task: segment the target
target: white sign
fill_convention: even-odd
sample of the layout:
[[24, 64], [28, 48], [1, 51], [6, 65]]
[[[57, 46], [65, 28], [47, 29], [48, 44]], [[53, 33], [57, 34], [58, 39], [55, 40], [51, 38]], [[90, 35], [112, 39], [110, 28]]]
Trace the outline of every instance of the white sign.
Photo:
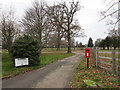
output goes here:
[[89, 56], [89, 53], [87, 53], [87, 56]]
[[15, 61], [15, 65], [16, 67], [19, 66], [29, 65], [28, 58], [16, 58]]

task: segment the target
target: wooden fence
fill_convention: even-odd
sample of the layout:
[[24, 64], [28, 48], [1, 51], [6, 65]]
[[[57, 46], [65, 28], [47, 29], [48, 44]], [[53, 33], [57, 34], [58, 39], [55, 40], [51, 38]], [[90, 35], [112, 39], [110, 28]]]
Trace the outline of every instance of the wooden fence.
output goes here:
[[[120, 58], [119, 60], [118, 56], [116, 56], [120, 54], [120, 52], [114, 51], [115, 50], [111, 51], [98, 51], [100, 50], [96, 49], [96, 56], [95, 54], [96, 62], [96, 66], [107, 70], [115, 74], [118, 74], [120, 71], [119, 72], [120, 64]], [[111, 54], [111, 57], [103, 56], [99, 54]], [[107, 60], [110, 62], [109, 63], [104, 61]], [[110, 59], [112, 61], [109, 61]], [[116, 55], [116, 54], [117, 54], [117, 55]]]

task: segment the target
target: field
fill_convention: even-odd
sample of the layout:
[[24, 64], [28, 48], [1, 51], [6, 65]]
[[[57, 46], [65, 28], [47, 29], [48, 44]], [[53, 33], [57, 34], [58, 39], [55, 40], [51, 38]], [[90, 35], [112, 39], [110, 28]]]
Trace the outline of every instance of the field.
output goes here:
[[73, 79], [71, 83], [71, 87], [74, 88], [82, 88], [83, 84], [83, 80], [87, 80], [87, 79], [95, 81], [100, 87], [101, 88], [120, 88], [120, 82], [118, 82], [117, 77], [115, 75], [111, 74], [103, 69], [99, 68], [96, 68], [95, 65], [95, 61], [93, 57], [94, 56], [92, 56], [89, 61], [90, 61], [90, 66], [88, 69], [86, 66], [86, 59], [82, 60], [78, 66], [74, 75], [73, 74]]
[[14, 67], [11, 59], [10, 56], [6, 50], [3, 50], [2, 55], [3, 53], [2, 58], [2, 77], [0, 78], [4, 78], [2, 79], [13, 77], [19, 74], [23, 73], [36, 69], [40, 68], [44, 66], [60, 59], [62, 59], [66, 57], [68, 57], [74, 55], [73, 53], [69, 54], [68, 54], [63, 51], [57, 51], [43, 52], [41, 58], [41, 63], [37, 66], [32, 66], [20, 67], [16, 68]]

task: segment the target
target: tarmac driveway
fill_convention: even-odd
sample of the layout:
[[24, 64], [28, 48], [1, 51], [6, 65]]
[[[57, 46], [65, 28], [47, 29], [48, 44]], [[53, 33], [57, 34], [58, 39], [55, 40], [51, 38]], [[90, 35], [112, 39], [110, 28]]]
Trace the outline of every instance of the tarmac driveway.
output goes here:
[[72, 78], [72, 76], [76, 67], [79, 63], [80, 61], [83, 57], [83, 55], [79, 53], [76, 53], [76, 55], [60, 60], [57, 61], [42, 68], [28, 72], [24, 74], [19, 75], [13, 78], [7, 79], [2, 81], [2, 87], [5, 88], [68, 88], [70, 87], [69, 84]]

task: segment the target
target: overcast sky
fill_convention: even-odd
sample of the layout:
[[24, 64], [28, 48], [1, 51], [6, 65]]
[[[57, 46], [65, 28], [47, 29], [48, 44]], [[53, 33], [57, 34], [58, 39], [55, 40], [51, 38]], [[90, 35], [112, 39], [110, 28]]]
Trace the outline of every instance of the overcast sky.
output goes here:
[[[81, 4], [84, 8], [83, 8], [77, 13], [76, 18], [78, 19], [81, 26], [85, 31], [85, 35], [88, 36], [83, 38], [81, 37], [76, 38], [76, 40], [83, 43], [84, 44], [86, 44], [88, 41], [89, 37], [91, 37], [95, 43], [95, 40], [98, 38], [104, 38], [108, 35], [104, 32], [107, 32], [108, 26], [106, 26], [105, 20], [104, 20], [100, 22], [98, 22], [101, 18], [99, 13], [100, 11], [105, 9], [104, 0], [79, 0]], [[14, 9], [16, 13], [16, 15], [19, 19], [20, 18], [24, 15], [24, 11], [28, 8], [31, 7], [32, 3], [35, 0], [0, 0], [0, 9], [1, 7], [0, 11], [3, 11], [8, 10], [8, 9], [11, 5]], [[64, 0], [62, 0], [47, 0], [45, 1], [49, 3], [48, 4], [52, 5], [55, 2], [60, 2]], [[66, 1], [71, 1], [69, 0], [65, 0]]]

